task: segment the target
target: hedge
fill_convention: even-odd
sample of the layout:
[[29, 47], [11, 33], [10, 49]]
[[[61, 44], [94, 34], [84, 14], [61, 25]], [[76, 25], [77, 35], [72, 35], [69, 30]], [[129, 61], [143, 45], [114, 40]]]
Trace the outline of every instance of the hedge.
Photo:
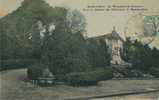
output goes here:
[[66, 80], [68, 83], [69, 84], [75, 86], [81, 86], [94, 85], [98, 83], [99, 81], [104, 80], [111, 79], [113, 77], [113, 73], [112, 69], [108, 68], [110, 69], [106, 68], [108, 69], [97, 69], [93, 71], [83, 72], [70, 73], [66, 75]]
[[159, 67], [153, 67], [150, 69], [150, 73], [157, 78], [159, 78]]
[[0, 70], [5, 70], [12, 69], [25, 68], [31, 65], [35, 62], [37, 61], [34, 59], [10, 59], [8, 60], [0, 60]]
[[28, 67], [27, 70], [28, 79], [32, 80], [36, 80], [43, 75], [42, 74], [42, 73], [45, 67], [45, 65], [44, 65], [39, 62], [40, 63], [35, 63]]

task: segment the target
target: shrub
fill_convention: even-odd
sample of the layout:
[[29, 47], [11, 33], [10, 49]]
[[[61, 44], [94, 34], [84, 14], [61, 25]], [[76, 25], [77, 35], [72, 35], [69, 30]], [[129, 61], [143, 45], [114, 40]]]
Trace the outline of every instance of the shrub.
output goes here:
[[70, 85], [77, 86], [81, 86], [79, 85], [85, 86], [90, 85], [94, 85], [98, 83], [98, 81], [110, 79], [113, 77], [113, 74], [111, 69], [97, 69], [94, 71], [81, 72], [71, 73], [66, 75], [66, 80]]
[[97, 67], [105, 67], [110, 65], [110, 63], [111, 57], [109, 51], [108, 53], [108, 48], [104, 40], [103, 38], [103, 40], [101, 39], [93, 40], [95, 39], [89, 39], [87, 43], [87, 55], [89, 59], [88, 60], [92, 66], [96, 68]]
[[41, 75], [42, 77], [42, 73], [45, 67], [46, 66], [40, 63], [36, 63], [32, 65], [33, 66], [28, 67], [27, 74], [29, 79], [32, 80], [37, 80]]
[[[72, 72], [76, 72], [89, 70], [92, 66], [91, 65], [88, 61], [87, 50], [85, 41], [80, 33], [78, 34], [63, 33], [57, 32], [55, 31], [54, 37], [47, 38], [49, 39], [45, 41], [47, 45], [44, 45], [44, 51], [46, 51], [42, 53], [42, 58], [41, 60], [49, 66], [51, 72], [55, 74], [66, 74]], [[60, 31], [62, 30], [60, 29], [59, 29]], [[62, 34], [61, 35], [61, 36], [58, 35]], [[57, 30], [58, 32], [58, 29]]]
[[33, 59], [10, 59], [8, 60], [0, 60], [0, 70], [4, 70], [13, 69], [21, 68], [25, 68], [29, 66], [35, 62], [37, 60]]
[[155, 67], [152, 67], [150, 70], [151, 74], [156, 77], [159, 77], [159, 68]]

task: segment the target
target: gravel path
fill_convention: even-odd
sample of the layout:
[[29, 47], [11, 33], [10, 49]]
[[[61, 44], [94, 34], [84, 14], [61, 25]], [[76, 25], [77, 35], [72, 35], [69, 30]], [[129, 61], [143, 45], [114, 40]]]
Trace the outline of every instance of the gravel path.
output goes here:
[[[136, 91], [154, 90], [159, 89], [159, 80], [113, 80], [103, 81], [99, 83], [99, 84], [95, 86], [81, 87], [75, 87], [64, 85], [58, 85], [51, 87], [40, 87], [34, 86], [30, 83], [25, 81], [26, 77], [26, 69], [18, 69], [16, 70], [12, 70], [0, 72], [0, 100], [60, 100], [74, 98], [89, 97], [96, 96], [109, 95], [114, 94], [131, 92]], [[100, 100], [113, 100], [115, 99], [105, 99], [106, 98], [103, 99], [98, 99]], [[127, 99], [120, 99], [119, 100], [125, 100]], [[97, 98], [93, 100], [98, 100]], [[159, 95], [159, 93], [155, 94], [158, 95]]]
[[144, 94], [134, 95], [124, 96], [120, 96], [119, 98], [119, 96], [107, 98], [97, 99], [91, 99], [94, 100], [159, 100], [159, 92], [155, 92], [157, 93], [150, 93]]

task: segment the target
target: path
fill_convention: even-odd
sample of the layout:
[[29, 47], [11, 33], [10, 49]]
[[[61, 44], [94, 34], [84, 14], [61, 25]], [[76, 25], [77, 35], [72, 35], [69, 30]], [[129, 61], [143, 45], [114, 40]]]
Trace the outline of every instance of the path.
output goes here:
[[[115, 94], [131, 92], [136, 91], [140, 91], [155, 90], [159, 89], [159, 80], [111, 80], [100, 82], [97, 86], [79, 87], [75, 87], [64, 85], [58, 85], [51, 87], [40, 87], [34, 86], [28, 82], [25, 82], [26, 76], [26, 69], [18, 69], [16, 70], [12, 70], [0, 72], [0, 96], [1, 100], [61, 100], [71, 98], [82, 98], [86, 97], [103, 96]], [[101, 100], [108, 100], [106, 99], [98, 99]]]

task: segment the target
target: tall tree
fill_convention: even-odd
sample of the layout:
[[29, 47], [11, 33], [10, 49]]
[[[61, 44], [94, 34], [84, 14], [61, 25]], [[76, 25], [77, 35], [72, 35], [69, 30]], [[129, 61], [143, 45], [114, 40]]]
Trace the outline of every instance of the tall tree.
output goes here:
[[86, 25], [86, 20], [84, 16], [81, 12], [77, 10], [72, 10], [74, 11], [69, 10], [67, 14], [67, 23], [68, 25], [71, 29], [73, 34], [80, 32], [84, 35], [86, 35], [86, 29], [85, 31]]

